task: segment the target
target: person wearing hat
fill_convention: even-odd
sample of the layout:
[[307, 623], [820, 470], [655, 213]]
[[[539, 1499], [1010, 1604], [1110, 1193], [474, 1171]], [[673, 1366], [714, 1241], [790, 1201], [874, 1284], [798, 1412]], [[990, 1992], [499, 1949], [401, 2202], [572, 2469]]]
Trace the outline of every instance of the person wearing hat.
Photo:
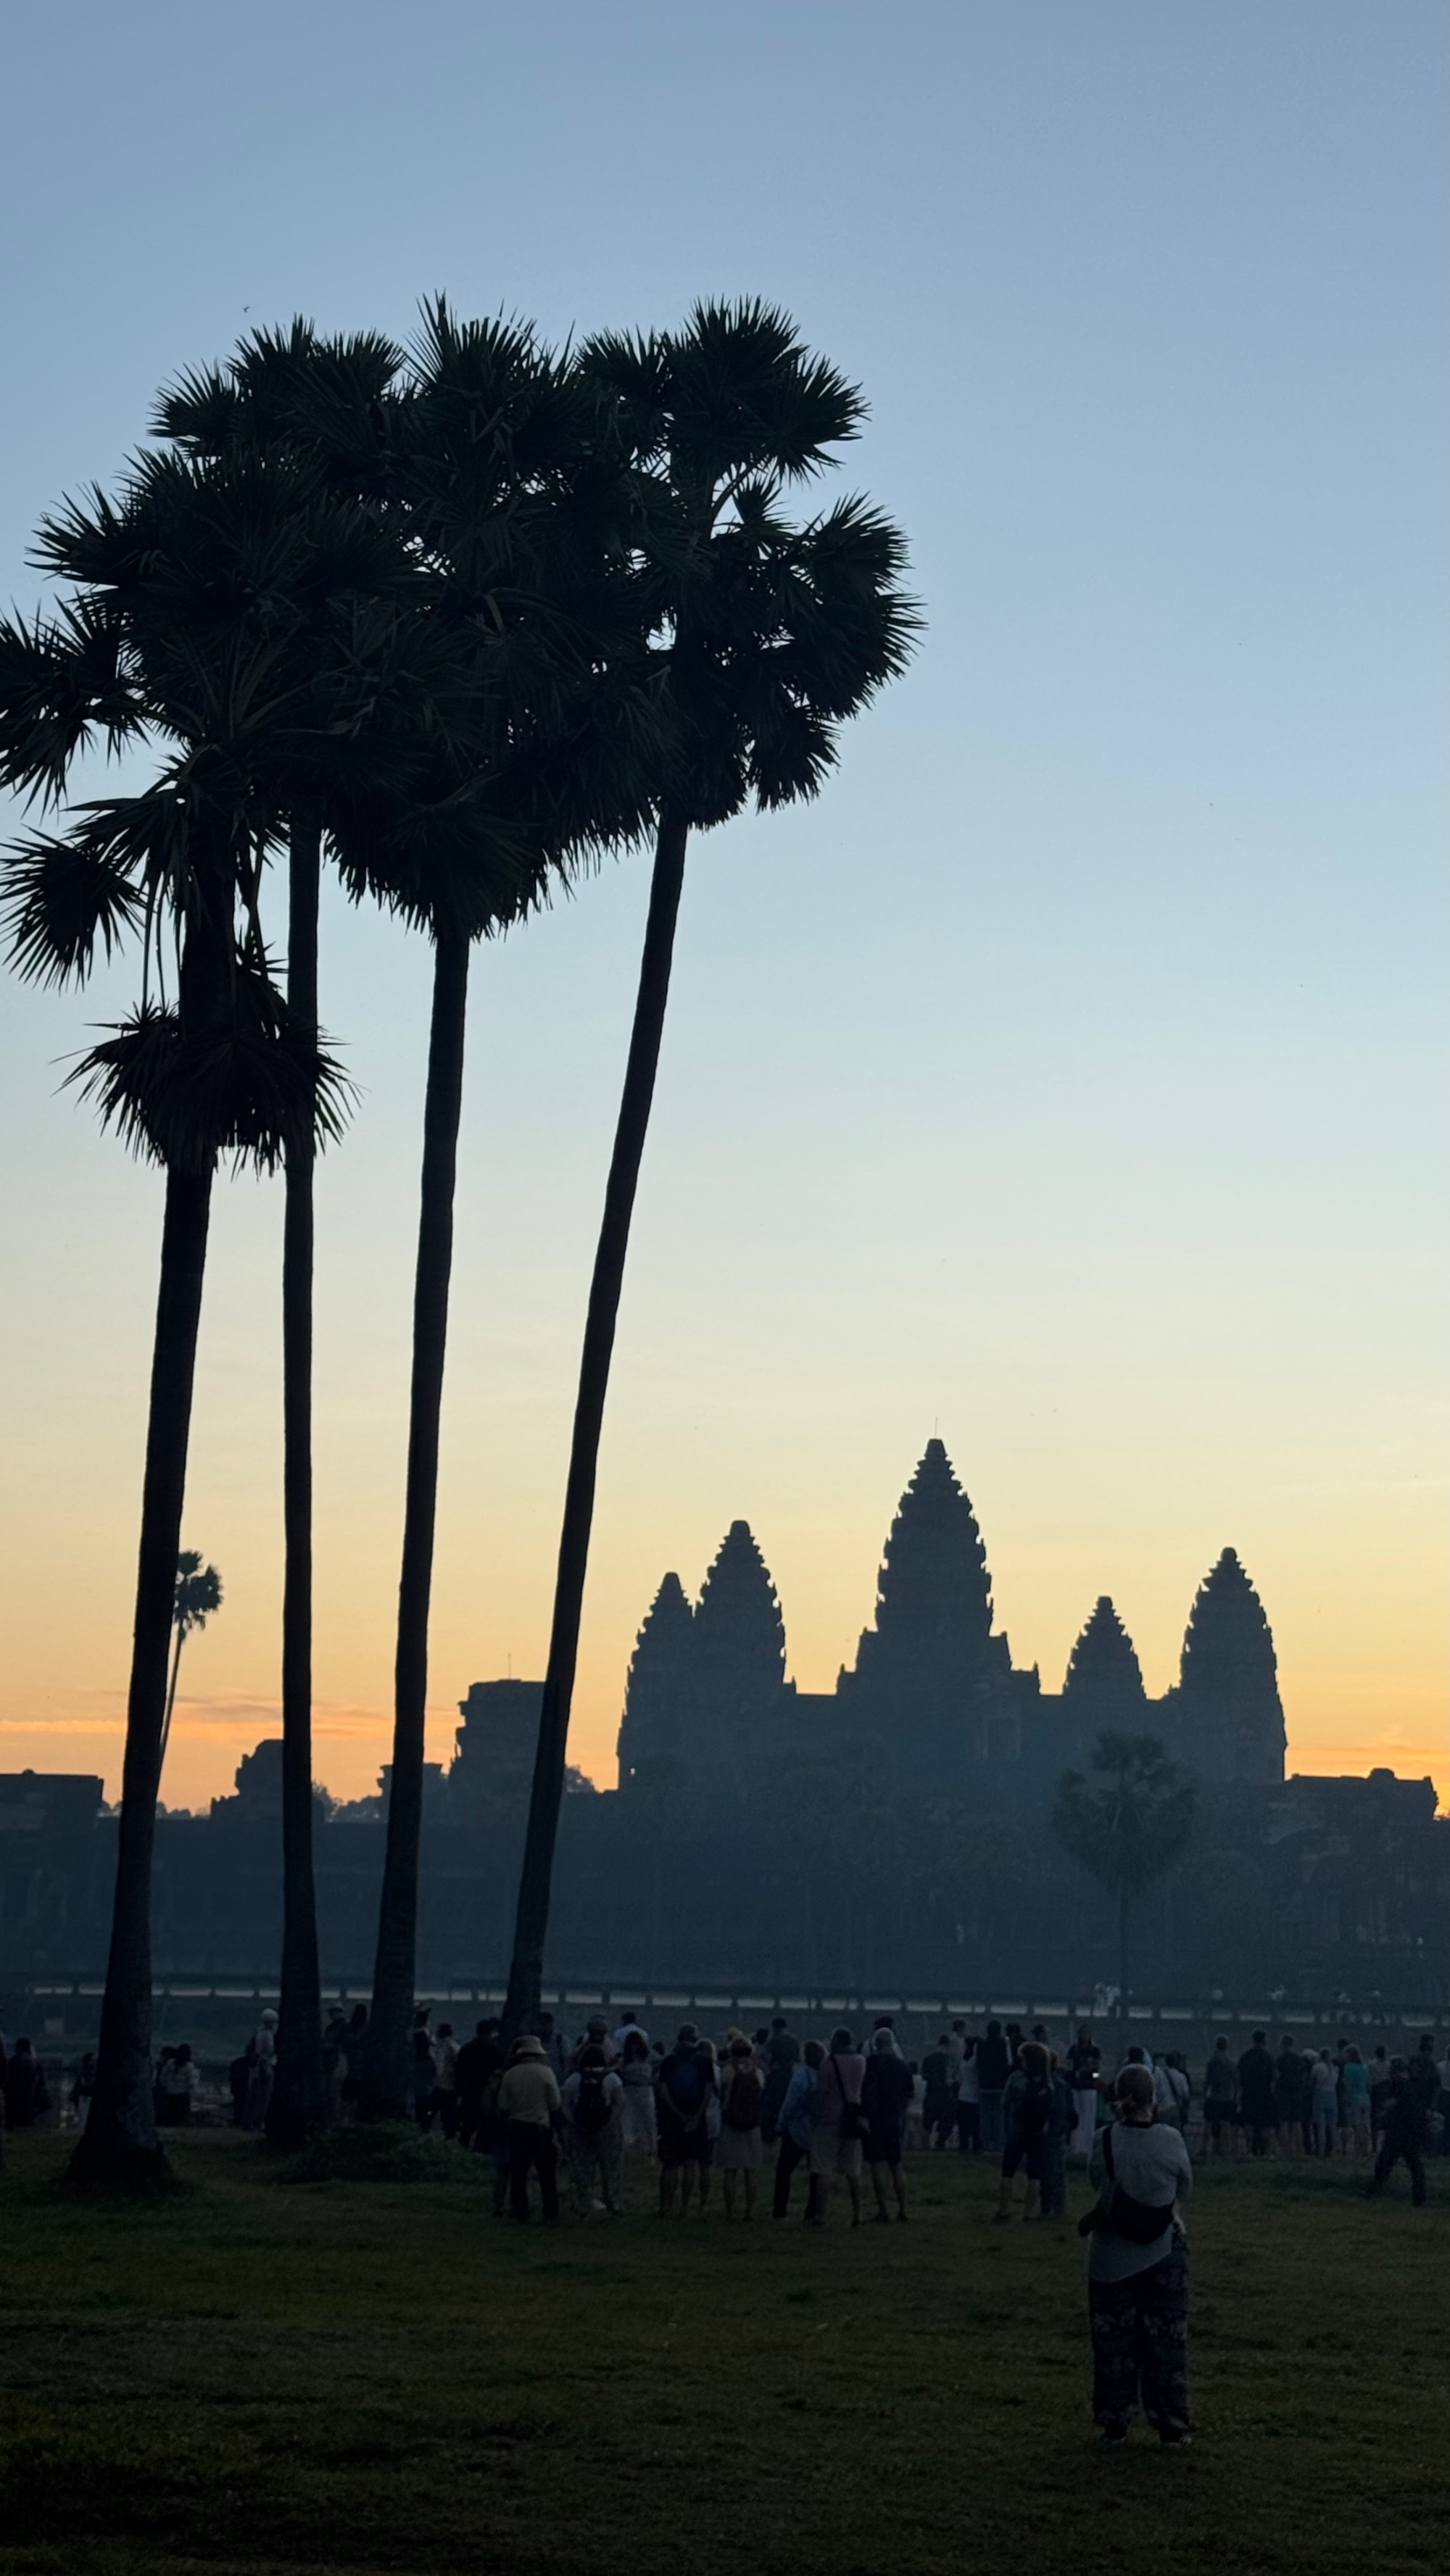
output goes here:
[[517, 2223], [527, 2223], [530, 2216], [529, 2173], [538, 2173], [542, 2218], [549, 2224], [558, 2220], [557, 2151], [553, 2126], [561, 2110], [561, 2093], [542, 2038], [531, 2032], [516, 2040], [509, 2065], [500, 2080], [497, 2108], [509, 2140], [510, 2213]]

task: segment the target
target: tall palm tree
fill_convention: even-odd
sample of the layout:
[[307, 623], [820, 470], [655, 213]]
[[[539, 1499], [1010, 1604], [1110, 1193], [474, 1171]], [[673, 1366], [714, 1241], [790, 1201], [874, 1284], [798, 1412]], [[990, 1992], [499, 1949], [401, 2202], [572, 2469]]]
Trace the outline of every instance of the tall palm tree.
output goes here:
[[[404, 355], [391, 341], [366, 333], [325, 341], [299, 320], [287, 331], [254, 333], [225, 367], [187, 374], [158, 401], [154, 427], [186, 454], [242, 466], [259, 455], [290, 476], [293, 502], [307, 526], [307, 552], [289, 559], [290, 580], [273, 580], [271, 614], [293, 668], [281, 723], [267, 746], [271, 784], [287, 815], [287, 998], [293, 1026], [318, 1037], [318, 927], [323, 844], [336, 791], [352, 797], [398, 787], [399, 727], [379, 722], [381, 701], [400, 690], [399, 643], [421, 616], [426, 585], [402, 532], [388, 474]], [[267, 2133], [275, 2146], [293, 2146], [324, 2120], [326, 2103], [315, 1887], [312, 1764], [312, 1383], [315, 1148], [306, 1133], [295, 1136], [286, 1155], [282, 1280], [284, 1581], [281, 1643], [283, 1918], [277, 2072], [268, 2107]], [[338, 619], [339, 575], [345, 584], [348, 616]], [[310, 671], [314, 703], [298, 721]]]
[[[339, 1132], [338, 1077], [312, 1036], [295, 1029], [275, 988], [258, 914], [261, 870], [277, 826], [256, 753], [286, 680], [261, 591], [237, 583], [249, 544], [275, 555], [277, 528], [265, 525], [266, 476], [242, 478], [190, 461], [143, 456], [130, 468], [119, 504], [97, 492], [44, 523], [35, 560], [72, 589], [53, 614], [0, 624], [0, 781], [59, 802], [76, 757], [99, 735], [112, 747], [153, 745], [161, 764], [148, 790], [75, 809], [64, 833], [30, 836], [8, 854], [4, 884], [12, 958], [23, 974], [54, 982], [77, 980], [139, 924], [145, 943], [141, 1004], [77, 1067], [77, 1078], [124, 1140], [167, 1173], [116, 1881], [93, 2110], [72, 2165], [86, 2179], [146, 2179], [162, 2166], [150, 2102], [150, 1876], [193, 1382], [213, 1178], [221, 1155], [271, 1170], [299, 1138]], [[167, 949], [174, 949], [174, 993], [165, 987]]]
[[174, 1643], [158, 1761], [158, 1795], [166, 1757], [177, 1691], [182, 1650], [188, 1635], [204, 1628], [209, 1617], [222, 1605], [222, 1584], [217, 1568], [204, 1562], [199, 1551], [183, 1550], [178, 1556], [173, 1611]]
[[538, 2007], [605, 1399], [633, 1208], [659, 1059], [689, 832], [723, 823], [751, 801], [768, 810], [817, 793], [836, 758], [838, 728], [906, 664], [918, 615], [900, 587], [906, 550], [893, 524], [857, 498], [797, 523], [781, 507], [787, 489], [817, 475], [858, 431], [865, 411], [860, 391], [806, 349], [783, 312], [751, 303], [698, 305], [684, 331], [643, 339], [602, 336], [584, 347], [581, 369], [616, 411], [643, 481], [633, 540], [665, 669], [671, 751], [658, 772], [655, 858], [635, 1011], [587, 1310], [506, 2011], [506, 2027], [518, 2031]]
[[1118, 1922], [1119, 2017], [1128, 2015], [1131, 1917], [1136, 1898], [1178, 1857], [1192, 1829], [1197, 1804], [1194, 1784], [1169, 1758], [1162, 1742], [1150, 1735], [1108, 1730], [1098, 1735], [1091, 1754], [1088, 1775], [1072, 1769], [1062, 1775], [1052, 1815], [1053, 1830], [1061, 1843], [1116, 1901]]
[[595, 390], [543, 350], [527, 326], [456, 322], [441, 300], [426, 308], [397, 474], [410, 534], [441, 587], [437, 624], [472, 647], [470, 681], [435, 736], [429, 791], [397, 810], [377, 801], [337, 842], [350, 891], [377, 896], [432, 939], [434, 974], [424, 1118], [390, 1788], [362, 2109], [370, 2117], [398, 2116], [405, 2106], [414, 1997], [432, 1566], [471, 944], [522, 920], [583, 857], [636, 832], [645, 811], [637, 743], [649, 734], [638, 578], [610, 542], [618, 483], [601, 451]]

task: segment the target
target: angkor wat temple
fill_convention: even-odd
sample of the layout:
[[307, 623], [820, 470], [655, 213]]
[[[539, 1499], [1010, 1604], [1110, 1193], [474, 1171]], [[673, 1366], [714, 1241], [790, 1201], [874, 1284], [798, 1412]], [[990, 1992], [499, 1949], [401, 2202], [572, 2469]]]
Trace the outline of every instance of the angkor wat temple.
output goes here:
[[1099, 1599], [1077, 1640], [1060, 1693], [1044, 1692], [1038, 1671], [1014, 1668], [1007, 1636], [996, 1629], [984, 1542], [941, 1440], [931, 1440], [906, 1490], [884, 1547], [874, 1618], [831, 1694], [802, 1693], [785, 1677], [786, 1641], [781, 1605], [748, 1523], [733, 1522], [692, 1609], [677, 1575], [666, 1574], [635, 1645], [618, 1745], [621, 1794], [749, 1802], [774, 1791], [792, 1770], [835, 1761], [848, 1746], [868, 1748], [895, 1785], [937, 1795], [985, 1794], [1039, 1807], [1067, 1767], [1081, 1764], [1105, 1727], [1157, 1735], [1203, 1784], [1282, 1784], [1286, 1742], [1272, 1637], [1262, 1606], [1233, 1549], [1226, 1548], [1201, 1585], [1187, 1621], [1178, 1685], [1150, 1701], [1132, 1643], [1108, 1597]]
[[[1053, 1838], [1049, 1815], [1058, 1781], [1108, 1728], [1158, 1736], [1199, 1784], [1190, 1846], [1140, 1906], [1141, 1982], [1161, 1996], [1334, 1999], [1407, 2008], [1443, 2004], [1450, 1834], [1429, 1779], [1285, 1777], [1285, 1730], [1268, 1619], [1236, 1554], [1226, 1548], [1191, 1603], [1176, 1686], [1149, 1700], [1131, 1641], [1107, 1598], [1086, 1619], [1059, 1692], [1015, 1665], [995, 1617], [981, 1534], [940, 1441], [931, 1441], [903, 1497], [883, 1553], [874, 1619], [832, 1693], [802, 1693], [786, 1678], [786, 1630], [773, 1584], [747, 1523], [733, 1523], [692, 1607], [676, 1575], [666, 1575], [641, 1629], [627, 1679], [616, 1790], [573, 1776], [560, 1831], [548, 1965], [560, 1984], [854, 1992], [1085, 1993], [1115, 1974], [1113, 1907]], [[542, 1685], [511, 1680], [475, 1683], [462, 1702], [454, 1761], [429, 1767], [425, 1790], [418, 1970], [430, 1993], [503, 1975]], [[274, 1976], [280, 1935], [280, 1742], [270, 1738], [240, 1765], [235, 1793], [202, 1816], [160, 1816], [156, 1843], [154, 1945], [158, 1974], [199, 1980]], [[105, 1957], [115, 1827], [95, 1778], [0, 1775], [0, 1978], [96, 1975]], [[387, 1773], [375, 1798], [340, 1807], [318, 1792], [317, 1883], [324, 1974], [364, 1990], [372, 1961]]]

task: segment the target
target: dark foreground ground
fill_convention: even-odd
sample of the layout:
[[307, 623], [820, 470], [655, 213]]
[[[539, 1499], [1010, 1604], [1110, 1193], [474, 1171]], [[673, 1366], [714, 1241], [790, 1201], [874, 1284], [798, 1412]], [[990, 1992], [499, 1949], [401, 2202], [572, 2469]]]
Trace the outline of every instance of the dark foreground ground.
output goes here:
[[658, 2224], [639, 2174], [629, 2217], [524, 2234], [492, 2223], [487, 2192], [460, 2183], [278, 2185], [252, 2140], [202, 2132], [175, 2150], [188, 2193], [141, 2209], [74, 2207], [55, 2193], [63, 2140], [12, 2138], [0, 2187], [0, 2570], [134, 2576], [142, 2570], [568, 2571], [568, 2576], [777, 2576], [1014, 2576], [1112, 2566], [1196, 2576], [1444, 2567], [1450, 2485], [1450, 2162], [1432, 2167], [1432, 2207], [1365, 2203], [1344, 2167], [1231, 2165], [1205, 2176], [1191, 2213], [1193, 2449], [1165, 2455], [1140, 2432], [1124, 2452], [1097, 2452], [1088, 2415], [1081, 2248], [1071, 2227], [992, 2227], [993, 2177], [952, 2157], [917, 2159], [911, 2224], [813, 2235], [796, 2225]]

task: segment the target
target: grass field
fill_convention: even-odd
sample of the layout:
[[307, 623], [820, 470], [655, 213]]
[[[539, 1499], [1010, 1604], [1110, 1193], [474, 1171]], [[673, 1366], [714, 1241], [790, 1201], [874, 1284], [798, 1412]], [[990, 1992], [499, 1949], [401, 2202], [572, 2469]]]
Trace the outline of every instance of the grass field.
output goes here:
[[0, 2190], [0, 2570], [128, 2576], [141, 2569], [569, 2571], [569, 2576], [697, 2576], [744, 2566], [770, 2576], [930, 2576], [1081, 2571], [1103, 2556], [1126, 2571], [1443, 2570], [1450, 2503], [1450, 2194], [1436, 2165], [1429, 2210], [1364, 2202], [1346, 2169], [1311, 2164], [1210, 2170], [1191, 2207], [1193, 2449], [1165, 2454], [1143, 2432], [1117, 2453], [1096, 2450], [1089, 2419], [1081, 2248], [1072, 2225], [992, 2227], [993, 2177], [953, 2156], [917, 2160], [911, 2225], [829, 2230], [654, 2220], [642, 2172], [624, 2219], [519, 2232], [492, 2222], [488, 2192], [465, 2183], [279, 2185], [250, 2138], [199, 2132], [174, 2150], [188, 2192], [144, 2207], [75, 2206], [56, 2191], [65, 2141], [44, 2134], [10, 2139]]

